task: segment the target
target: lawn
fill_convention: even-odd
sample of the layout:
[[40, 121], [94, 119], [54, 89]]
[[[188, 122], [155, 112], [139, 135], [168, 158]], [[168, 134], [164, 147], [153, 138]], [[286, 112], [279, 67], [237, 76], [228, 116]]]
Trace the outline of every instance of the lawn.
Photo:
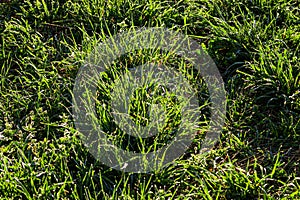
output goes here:
[[[220, 199], [300, 199], [300, 2], [296, 0], [185, 0], [168, 1], [149, 0], [84, 0], [80, 1], [16, 0], [9, 0], [0, 2], [0, 199]], [[81, 139], [80, 132], [76, 129], [72, 112], [72, 100], [74, 84], [80, 68], [96, 45], [113, 35], [124, 32], [135, 27], [164, 27], [187, 35], [198, 43], [214, 61], [223, 79], [226, 92], [226, 112], [225, 121], [219, 140], [209, 152], [201, 153], [201, 143], [204, 134], [197, 134], [186, 153], [164, 168], [144, 173], [123, 172], [110, 168], [94, 158]], [[99, 84], [98, 100], [96, 105], [101, 123], [114, 144], [123, 143], [123, 148], [132, 151], [139, 151], [142, 145], [148, 145], [148, 149], [159, 148], [174, 136], [169, 130], [177, 125], [180, 113], [176, 108], [176, 100], [167, 101], [168, 97], [156, 100], [171, 108], [168, 118], [172, 119], [159, 137], [151, 140], [138, 140], [119, 132], [111, 120], [107, 103], [111, 96], [114, 72], [107, 72], [105, 80]], [[147, 49], [126, 54], [115, 63], [116, 69], [123, 71], [146, 62], [162, 62], [166, 65], [177, 66], [183, 63], [179, 58]], [[140, 116], [146, 113], [139, 102], [149, 100], [146, 91], [141, 87], [131, 103], [132, 115], [136, 123], [148, 123]], [[207, 102], [207, 90], [200, 78], [192, 83], [203, 96], [203, 103]], [[186, 67], [186, 76], [193, 80], [190, 68]], [[204, 122], [209, 121], [209, 110], [204, 109], [205, 117]]]

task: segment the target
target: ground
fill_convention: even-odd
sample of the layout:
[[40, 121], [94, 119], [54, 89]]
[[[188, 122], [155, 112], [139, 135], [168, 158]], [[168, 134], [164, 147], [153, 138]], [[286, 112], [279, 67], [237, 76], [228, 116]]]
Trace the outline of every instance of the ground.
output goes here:
[[[0, 3], [0, 175], [0, 199], [300, 199], [300, 63], [299, 59], [300, 39], [300, 6], [298, 0], [181, 0], [177, 1], [89, 0], [77, 1], [11, 0]], [[147, 173], [126, 173], [111, 169], [93, 158], [83, 144], [75, 127], [72, 115], [72, 91], [77, 73], [87, 55], [91, 52], [95, 44], [114, 34], [126, 31], [129, 27], [164, 27], [179, 31], [196, 40], [215, 62], [221, 74], [225, 84], [227, 103], [227, 110], [225, 122], [220, 139], [211, 151], [205, 154], [199, 154], [201, 136], [195, 139], [189, 150], [172, 164], [161, 170]], [[134, 57], [125, 57], [125, 64], [130, 63]]]

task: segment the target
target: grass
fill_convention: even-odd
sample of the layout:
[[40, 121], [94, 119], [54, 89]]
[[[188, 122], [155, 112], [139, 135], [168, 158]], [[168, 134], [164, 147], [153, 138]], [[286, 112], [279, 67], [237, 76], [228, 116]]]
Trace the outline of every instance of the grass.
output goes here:
[[[244, 0], [240, 1], [224, 0], [135, 1], [129, 0], [113, 0], [103, 1], [91, 0], [75, 1], [11, 0], [0, 4], [0, 85], [0, 192], [1, 199], [300, 199], [300, 64], [299, 60], [300, 36], [300, 7], [298, 0]], [[178, 30], [196, 40], [206, 50], [216, 63], [225, 83], [227, 95], [227, 107], [226, 120], [220, 140], [213, 150], [206, 154], [199, 154], [201, 136], [196, 138], [187, 153], [161, 171], [141, 174], [119, 172], [103, 165], [93, 158], [83, 144], [74, 126], [71, 110], [72, 91], [76, 75], [84, 60], [98, 42], [105, 40], [109, 35], [125, 31], [132, 26], [137, 27], [165, 27]], [[135, 56], [124, 57], [124, 65], [130, 65], [132, 61], [138, 62]], [[109, 94], [104, 91], [100, 94], [109, 98]]]

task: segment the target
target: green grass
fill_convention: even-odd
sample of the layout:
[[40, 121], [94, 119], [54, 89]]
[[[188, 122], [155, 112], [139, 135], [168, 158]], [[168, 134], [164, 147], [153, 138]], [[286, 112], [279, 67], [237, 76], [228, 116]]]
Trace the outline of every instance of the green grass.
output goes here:
[[[210, 0], [148, 1], [119, 0], [47, 1], [43, 0], [29, 1], [10, 0], [6, 3], [0, 3], [0, 172], [0, 199], [300, 199], [300, 54], [300, 6], [298, 0]], [[206, 50], [216, 63], [225, 83], [227, 95], [227, 107], [226, 120], [220, 140], [213, 150], [206, 154], [199, 154], [201, 135], [195, 139], [187, 153], [161, 171], [141, 174], [124, 173], [109, 168], [96, 161], [84, 146], [74, 126], [72, 115], [72, 92], [76, 75], [84, 60], [98, 42], [105, 40], [109, 35], [121, 32], [133, 27], [165, 27], [180, 31], [194, 39]], [[123, 58], [123, 65], [130, 66], [139, 61], [133, 54]], [[123, 148], [139, 150], [139, 141], [131, 142]], [[139, 101], [132, 101], [132, 117], [138, 112], [145, 116], [145, 111], [134, 110]], [[109, 94], [103, 90], [99, 95], [109, 98]], [[149, 56], [157, 62], [161, 58]], [[154, 144], [164, 143], [163, 138]], [[136, 117], [141, 124], [146, 122]], [[153, 148], [153, 140], [148, 148]], [[170, 60], [165, 63], [175, 64]]]

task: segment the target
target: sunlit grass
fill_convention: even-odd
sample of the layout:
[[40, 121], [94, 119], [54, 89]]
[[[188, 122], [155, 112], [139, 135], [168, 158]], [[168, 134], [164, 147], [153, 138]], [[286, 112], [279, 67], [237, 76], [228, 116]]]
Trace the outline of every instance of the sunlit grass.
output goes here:
[[[300, 33], [300, 6], [298, 0], [255, 0], [232, 1], [228, 0], [144, 1], [119, 0], [99, 1], [93, 0], [73, 1], [11, 1], [0, 4], [0, 160], [0, 199], [282, 199], [300, 199], [300, 88], [300, 66], [299, 59]], [[84, 60], [98, 42], [103, 41], [111, 35], [121, 32], [132, 26], [141, 27], [161, 26], [178, 30], [196, 40], [209, 54], [217, 65], [225, 83], [227, 95], [227, 109], [226, 122], [219, 142], [212, 151], [206, 154], [199, 154], [203, 133], [199, 132], [189, 150], [183, 156], [161, 171], [142, 174], [124, 173], [110, 169], [94, 159], [82, 143], [73, 123], [71, 108], [72, 93], [75, 77]], [[146, 123], [147, 115], [146, 110], [133, 110], [141, 106], [139, 101], [132, 101], [132, 117], [138, 123]], [[139, 61], [133, 54], [121, 60], [125, 67]], [[102, 87], [101, 100], [109, 99], [109, 93]], [[139, 150], [139, 142], [123, 147]], [[205, 87], [198, 87], [199, 93], [207, 96]], [[165, 64], [176, 65], [173, 60], [164, 60]], [[141, 85], [140, 97], [147, 96]], [[161, 58], [150, 56], [153, 60], [160, 63]], [[153, 149], [153, 140], [148, 143], [148, 147]], [[158, 141], [163, 145], [164, 137]], [[108, 123], [107, 130], [112, 128]]]

